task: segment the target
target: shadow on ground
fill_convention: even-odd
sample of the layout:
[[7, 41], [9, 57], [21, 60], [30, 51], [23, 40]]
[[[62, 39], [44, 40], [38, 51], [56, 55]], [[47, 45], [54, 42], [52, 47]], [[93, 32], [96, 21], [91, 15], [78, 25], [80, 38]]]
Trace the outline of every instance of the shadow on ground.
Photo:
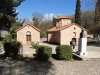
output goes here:
[[1, 61], [0, 59], [0, 75], [16, 75], [14, 74], [19, 75], [45, 75], [49, 74], [50, 75], [54, 75], [55, 74], [54, 70], [55, 72], [54, 64], [50, 61], [15, 61], [5, 60]]
[[97, 42], [93, 41], [91, 42], [87, 42], [87, 46], [91, 46], [100, 47], [100, 43], [98, 44]]
[[41, 43], [47, 43], [53, 45], [61, 45], [59, 43], [55, 42], [50, 42], [44, 41]]

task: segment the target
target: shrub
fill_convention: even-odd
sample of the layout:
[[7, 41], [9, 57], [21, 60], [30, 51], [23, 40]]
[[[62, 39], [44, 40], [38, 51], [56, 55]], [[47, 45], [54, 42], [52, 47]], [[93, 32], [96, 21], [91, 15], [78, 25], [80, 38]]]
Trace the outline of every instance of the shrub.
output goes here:
[[34, 43], [36, 42], [32, 42], [32, 44], [31, 44], [33, 48], [35, 48], [36, 50], [36, 48], [39, 44], [39, 42]]
[[41, 60], [49, 60], [50, 56], [51, 58], [52, 52], [52, 48], [50, 47], [45, 46], [41, 46], [37, 49], [36, 50], [36, 56]]
[[70, 60], [73, 56], [72, 52], [72, 48], [70, 46], [66, 45], [60, 45], [56, 47], [56, 52], [57, 56], [59, 59]]
[[6, 35], [2, 41], [2, 43], [4, 43], [8, 41], [11, 41], [12, 37], [11, 33], [10, 35]]
[[20, 49], [22, 46], [23, 45], [19, 42], [15, 41], [10, 41], [12, 42], [6, 42], [3, 44], [5, 52], [5, 56], [12, 57], [16, 58], [18, 55], [18, 53]]

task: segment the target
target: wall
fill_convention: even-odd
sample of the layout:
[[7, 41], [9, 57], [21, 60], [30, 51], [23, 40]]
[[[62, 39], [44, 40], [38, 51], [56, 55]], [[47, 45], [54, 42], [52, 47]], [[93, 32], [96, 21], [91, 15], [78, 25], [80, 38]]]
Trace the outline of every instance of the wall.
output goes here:
[[62, 26], [66, 25], [71, 24], [71, 20], [69, 19], [61, 19], [62, 25]]
[[51, 42], [55, 42], [55, 32], [48, 32], [47, 34], [48, 38], [47, 36], [48, 40], [46, 41]]
[[[60, 43], [61, 42], [60, 44], [63, 45], [70, 45], [70, 41], [72, 41], [72, 38], [76, 38], [76, 45], [78, 45], [78, 39], [80, 38], [80, 34], [82, 29], [79, 27], [75, 25], [72, 25], [72, 26], [61, 31], [61, 36], [60, 41], [61, 39]], [[87, 40], [87, 32], [85, 30], [85, 37]], [[76, 32], [76, 37], [75, 34], [73, 32]], [[75, 30], [74, 28], [75, 26]]]
[[66, 25], [71, 24], [71, 20], [69, 19], [58, 19], [60, 20], [56, 20], [56, 26], [59, 25], [63, 26]]
[[31, 40], [34, 42], [38, 42], [36, 41], [40, 42], [40, 32], [36, 30], [32, 27], [28, 25], [27, 26], [23, 28], [17, 32], [17, 40], [21, 42], [22, 42], [23, 45], [26, 45], [26, 34], [24, 34], [28, 31], [32, 32], [31, 33]]

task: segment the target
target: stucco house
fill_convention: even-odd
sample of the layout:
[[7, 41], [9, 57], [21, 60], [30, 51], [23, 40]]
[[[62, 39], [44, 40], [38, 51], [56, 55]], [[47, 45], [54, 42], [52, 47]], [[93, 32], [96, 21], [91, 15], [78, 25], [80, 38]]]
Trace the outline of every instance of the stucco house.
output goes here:
[[71, 18], [67, 16], [63, 15], [55, 19], [56, 21], [56, 27], [54, 27], [46, 31], [47, 33], [47, 42], [56, 42], [60, 44], [61, 45], [70, 45], [71, 40], [72, 41], [75, 41], [76, 45], [78, 45], [78, 39], [79, 39], [82, 28], [86, 31], [84, 31], [85, 35], [85, 38], [87, 38], [87, 34], [88, 30], [79, 25], [75, 23], [71, 23], [72, 18]]
[[25, 25], [14, 31], [18, 32], [17, 33], [17, 41], [23, 42], [21, 43], [24, 45], [31, 45], [31, 42], [40, 42], [40, 31], [42, 30], [40, 30], [31, 24], [29, 23]]

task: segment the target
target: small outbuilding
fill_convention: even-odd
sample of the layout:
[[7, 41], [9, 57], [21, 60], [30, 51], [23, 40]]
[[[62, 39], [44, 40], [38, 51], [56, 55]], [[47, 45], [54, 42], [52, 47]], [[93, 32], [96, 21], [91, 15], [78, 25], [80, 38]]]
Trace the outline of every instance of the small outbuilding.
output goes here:
[[14, 31], [18, 32], [17, 33], [17, 41], [19, 41], [24, 45], [31, 45], [31, 42], [40, 42], [40, 31], [42, 30], [40, 30], [31, 24], [29, 23], [25, 25]]
[[77, 46], [78, 44], [78, 39], [80, 38], [80, 34], [82, 30], [82, 27], [84, 29], [85, 37], [86, 38], [87, 38], [87, 34], [88, 30], [79, 25], [75, 23], [71, 23], [72, 18], [71, 18], [67, 16], [63, 15], [55, 19], [56, 21], [56, 26], [48, 30], [47, 31], [47, 42], [55, 42], [60, 44], [61, 45], [70, 45], [71, 41], [74, 41]]

